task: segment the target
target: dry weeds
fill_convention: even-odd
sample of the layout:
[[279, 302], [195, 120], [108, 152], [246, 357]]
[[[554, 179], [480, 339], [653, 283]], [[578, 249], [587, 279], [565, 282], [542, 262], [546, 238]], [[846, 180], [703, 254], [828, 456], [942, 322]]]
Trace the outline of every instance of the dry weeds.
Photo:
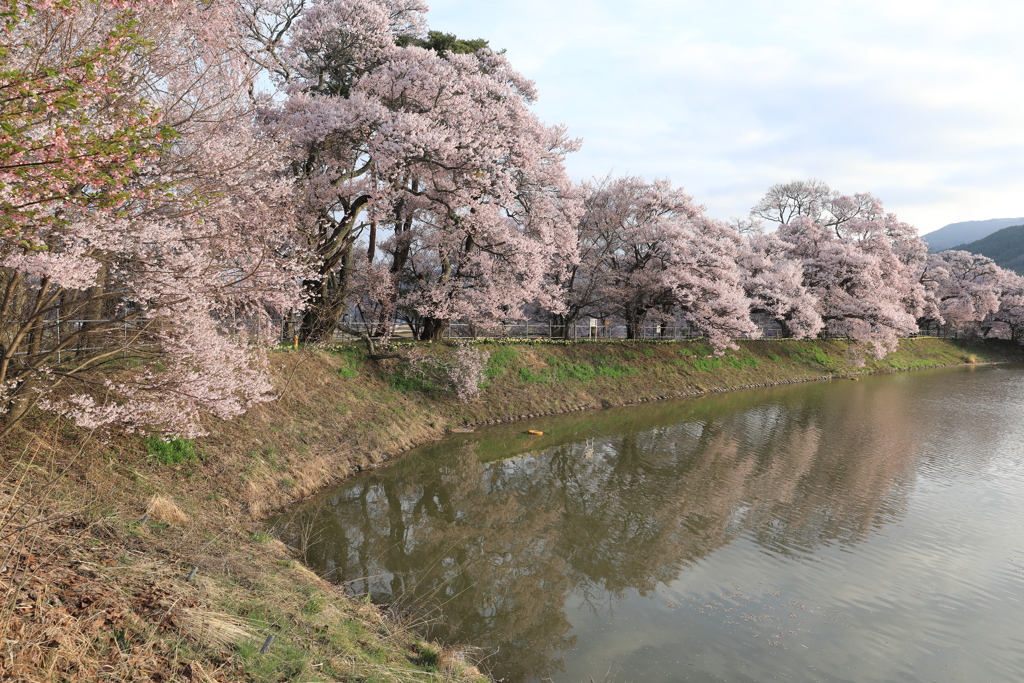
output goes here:
[[189, 518], [172, 500], [164, 496], [156, 495], [149, 499], [146, 511], [152, 519], [173, 524], [184, 525], [188, 524]]
[[170, 620], [187, 636], [199, 644], [214, 647], [226, 652], [241, 643], [254, 637], [254, 629], [247, 621], [233, 615], [194, 608], [184, 608], [171, 612]]

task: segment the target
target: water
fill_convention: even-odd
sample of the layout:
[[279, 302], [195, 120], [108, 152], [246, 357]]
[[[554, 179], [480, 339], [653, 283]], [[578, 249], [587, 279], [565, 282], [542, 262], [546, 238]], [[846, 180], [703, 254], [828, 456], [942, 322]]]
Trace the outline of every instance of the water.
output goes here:
[[[504, 681], [807, 681], [1021, 681], [1024, 673], [1024, 367], [1002, 366], [924, 372], [751, 391], [490, 428], [432, 444], [309, 502], [288, 516], [291, 542], [308, 544], [307, 561], [325, 576], [382, 602], [410, 605], [433, 619], [432, 637], [483, 648], [483, 667]], [[527, 427], [546, 431], [542, 438], [521, 433]]]

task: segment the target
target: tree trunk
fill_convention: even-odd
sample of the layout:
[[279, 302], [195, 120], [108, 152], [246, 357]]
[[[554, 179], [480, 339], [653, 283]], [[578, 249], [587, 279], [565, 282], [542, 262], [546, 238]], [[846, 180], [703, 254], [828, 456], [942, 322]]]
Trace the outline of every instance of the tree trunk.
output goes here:
[[113, 345], [114, 341], [113, 333], [106, 329], [107, 325], [98, 321], [104, 319], [105, 309], [105, 302], [103, 296], [107, 287], [107, 275], [108, 271], [106, 263], [102, 262], [101, 269], [97, 279], [100, 284], [86, 290], [83, 297], [83, 304], [75, 313], [82, 321], [82, 326], [87, 330], [100, 327], [103, 331], [90, 331], [82, 334], [77, 344], [77, 354], [80, 358], [97, 352], [87, 349], [106, 348]]
[[[410, 256], [411, 248], [408, 240], [403, 240], [395, 250], [390, 273], [394, 285], [382, 303], [381, 318], [375, 336], [383, 336], [394, 318], [399, 294], [399, 286], [401, 275]], [[403, 228], [403, 232], [407, 232], [409, 228]]]
[[641, 306], [627, 307], [623, 312], [626, 325], [626, 338], [632, 340], [640, 338], [640, 334], [650, 308]]
[[39, 394], [31, 390], [36, 382], [30, 377], [19, 382], [8, 400], [0, 403], [0, 436], [4, 436], [12, 430], [25, 416], [38, 399]]
[[448, 328], [450, 320], [430, 317], [424, 317], [422, 320], [422, 325], [420, 333], [420, 341], [440, 341]]
[[552, 314], [551, 323], [551, 337], [561, 339], [570, 339], [573, 325], [575, 320], [564, 314]]
[[632, 340], [639, 339], [644, 318], [644, 314], [637, 314], [633, 313], [626, 316], [626, 339]]
[[347, 308], [351, 285], [353, 250], [349, 247], [338, 269], [319, 280], [308, 280], [303, 283], [308, 303], [300, 323], [299, 336], [302, 343], [322, 343], [330, 340]]
[[[385, 327], [394, 318], [399, 292], [399, 282], [411, 255], [411, 233], [413, 225], [413, 217], [410, 215], [403, 218], [405, 204], [403, 199], [395, 208], [394, 221], [394, 249], [390, 271], [394, 285], [386, 300], [382, 302], [382, 317], [377, 332], [377, 336], [384, 336]], [[418, 190], [418, 183], [413, 180], [412, 185], [413, 191]]]

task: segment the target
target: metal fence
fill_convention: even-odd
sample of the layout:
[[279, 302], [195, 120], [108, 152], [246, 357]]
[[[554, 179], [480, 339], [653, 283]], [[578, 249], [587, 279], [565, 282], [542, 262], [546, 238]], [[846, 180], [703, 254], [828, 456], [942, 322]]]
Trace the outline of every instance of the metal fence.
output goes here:
[[[570, 339], [575, 340], [628, 339], [628, 328], [624, 323], [601, 319], [585, 319], [568, 326], [568, 335], [564, 326], [548, 321], [525, 320], [502, 323], [479, 324], [456, 322], [450, 323], [443, 335], [443, 339]], [[358, 338], [352, 331], [356, 331], [380, 338], [386, 330], [392, 339], [416, 339], [412, 325], [396, 322], [384, 326], [374, 323], [344, 323], [348, 331], [337, 330], [332, 337], [334, 342], [352, 341]], [[686, 325], [666, 325], [655, 324], [642, 326], [634, 338], [638, 340], [685, 340], [705, 338], [702, 332]], [[765, 339], [782, 339], [787, 338], [779, 323], [758, 321], [755, 325], [759, 333], [756, 338]], [[923, 328], [909, 337], [926, 336], [940, 336], [937, 330]], [[846, 338], [822, 333], [823, 338]], [[736, 338], [753, 338], [753, 334]], [[288, 335], [285, 341], [291, 341], [292, 337]]]
[[[628, 337], [628, 329], [625, 324], [608, 321], [601, 321], [592, 325], [586, 320], [565, 326], [547, 322], [525, 320], [503, 324], [497, 329], [458, 323], [450, 324], [445, 333], [445, 338], [458, 339], [486, 337], [533, 339], [544, 338], [573, 339], [581, 340], [590, 339], [624, 339]], [[635, 339], [690, 339], [703, 337], [702, 333], [686, 326], [647, 325], [637, 329]]]
[[[43, 324], [37, 349], [39, 354], [55, 353], [55, 360], [59, 363], [75, 354], [121, 348], [125, 354], [131, 339], [152, 321], [141, 319], [113, 321], [101, 319], [49, 319]], [[628, 330], [626, 324], [605, 319], [584, 319], [566, 327], [549, 321], [522, 320], [503, 323], [476, 324], [460, 322], [450, 323], [442, 338], [451, 340], [488, 339], [564, 339], [579, 340], [626, 339]], [[359, 338], [354, 332], [375, 337], [387, 336], [397, 340], [413, 340], [415, 336], [411, 325], [395, 321], [383, 327], [378, 323], [346, 322], [343, 330], [336, 331], [331, 340], [335, 342], [349, 342]], [[633, 339], [640, 340], [685, 340], [704, 338], [703, 333], [689, 326], [653, 324], [642, 326]], [[269, 321], [281, 329], [283, 343], [293, 343], [297, 322], [278, 319]], [[757, 325], [761, 339], [785, 339], [781, 326], [769, 323]], [[246, 329], [258, 333], [265, 324], [257, 321], [250, 325], [233, 318], [231, 324], [233, 330]], [[941, 334], [940, 330], [922, 328], [916, 336], [957, 336]], [[96, 325], [95, 335], [87, 329], [88, 325]], [[28, 355], [28, 351], [20, 350], [11, 355]], [[78, 336], [73, 344], [67, 344], [67, 339]]]
[[[30, 352], [34, 355], [56, 353], [57, 363], [62, 362], [65, 356], [84, 352], [110, 350], [119, 340], [123, 348], [127, 347], [129, 336], [145, 325], [146, 321], [132, 321], [124, 320], [116, 321], [101, 319], [54, 319], [45, 320], [37, 331], [39, 337], [37, 341], [38, 351]], [[31, 354], [26, 349], [10, 354], [14, 356], [22, 356]], [[100, 346], [93, 345], [101, 335], [108, 342]], [[74, 344], [67, 344], [68, 340], [78, 336]], [[88, 330], [87, 325], [96, 325], [96, 330]]]
[[[497, 339], [501, 338], [520, 339], [626, 339], [628, 330], [625, 324], [608, 320], [596, 320], [592, 323], [588, 318], [566, 326], [548, 321], [522, 320], [503, 323], [478, 324], [461, 322], [454, 322], [448, 325], [443, 335], [443, 339]], [[655, 325], [644, 325], [638, 330], [635, 338], [651, 340], [680, 340], [702, 338], [704, 333], [684, 325]], [[374, 323], [345, 323], [346, 330], [337, 330], [333, 336], [334, 341], [350, 341], [357, 338], [353, 330], [376, 337], [382, 336], [382, 326]], [[406, 323], [395, 322], [383, 327], [395, 339], [415, 339], [413, 327]], [[767, 328], [762, 330], [763, 338], [777, 338], [781, 335], [777, 329]]]

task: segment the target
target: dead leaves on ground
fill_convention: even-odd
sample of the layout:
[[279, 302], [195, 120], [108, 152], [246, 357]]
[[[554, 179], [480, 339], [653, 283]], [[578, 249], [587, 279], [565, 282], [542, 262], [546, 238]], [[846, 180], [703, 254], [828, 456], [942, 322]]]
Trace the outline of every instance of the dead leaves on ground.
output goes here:
[[[142, 553], [117, 543], [104, 545], [73, 522], [63, 521], [13, 539], [17, 544], [0, 547], [0, 681], [22, 682], [50, 680], [75, 681], [215, 681], [238, 680], [221, 670], [234, 668], [219, 653], [250, 634], [245, 624], [232, 617], [209, 612], [194, 588], [176, 576], [178, 568], [169, 562], [142, 562]], [[196, 660], [196, 653], [205, 653], [202, 665]]]

